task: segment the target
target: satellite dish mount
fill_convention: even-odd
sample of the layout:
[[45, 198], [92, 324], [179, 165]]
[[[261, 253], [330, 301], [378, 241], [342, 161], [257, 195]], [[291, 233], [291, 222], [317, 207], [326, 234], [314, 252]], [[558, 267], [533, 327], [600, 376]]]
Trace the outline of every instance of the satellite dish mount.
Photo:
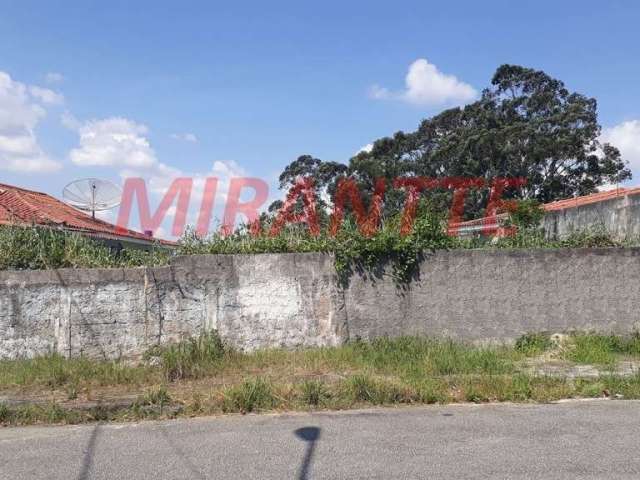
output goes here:
[[94, 220], [96, 211], [102, 211], [111, 209], [119, 205], [121, 201], [122, 192], [120, 188], [112, 182], [95, 178], [87, 178], [73, 181], [66, 186], [63, 190], [63, 197], [67, 204], [84, 211], [90, 211]]

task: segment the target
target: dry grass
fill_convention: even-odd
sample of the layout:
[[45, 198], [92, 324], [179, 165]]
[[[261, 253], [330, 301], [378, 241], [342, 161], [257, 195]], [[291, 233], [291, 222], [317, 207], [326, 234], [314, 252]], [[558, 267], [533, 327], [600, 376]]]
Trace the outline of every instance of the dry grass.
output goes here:
[[[626, 377], [606, 375], [593, 379], [576, 379], [534, 375], [521, 368], [529, 357], [548, 353], [554, 346], [541, 335], [523, 337], [515, 346], [479, 347], [449, 341], [415, 337], [358, 342], [338, 347], [289, 351], [277, 349], [243, 353], [227, 348], [214, 333], [176, 345], [154, 348], [139, 365], [66, 358], [54, 355], [36, 359], [0, 362], [0, 394], [25, 400], [26, 404], [0, 404], [0, 424], [65, 423], [204, 415], [224, 413], [318, 409], [342, 409], [373, 405], [508, 401], [519, 402], [545, 402], [574, 397], [623, 396], [627, 398], [640, 398], [640, 374]], [[626, 338], [580, 334], [571, 337], [571, 347], [559, 352], [567, 362], [596, 361], [605, 366], [619, 358], [640, 358], [637, 337]]]

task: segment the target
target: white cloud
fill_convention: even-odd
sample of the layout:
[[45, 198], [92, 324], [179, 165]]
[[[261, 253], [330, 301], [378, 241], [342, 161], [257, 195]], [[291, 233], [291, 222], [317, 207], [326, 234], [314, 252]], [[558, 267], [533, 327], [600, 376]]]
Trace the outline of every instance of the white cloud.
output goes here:
[[170, 135], [171, 138], [175, 140], [179, 140], [192, 143], [197, 143], [198, 141], [197, 137], [195, 134], [191, 133], [175, 133]]
[[64, 76], [62, 74], [55, 72], [50, 72], [45, 75], [45, 81], [50, 84], [53, 84], [60, 83], [64, 80]]
[[357, 155], [362, 152], [370, 153], [372, 151], [373, 147], [373, 143], [369, 143], [359, 149], [355, 154], [356, 155]]
[[[234, 161], [216, 161], [205, 171], [189, 172], [159, 161], [147, 137], [149, 133], [147, 127], [125, 118], [109, 118], [81, 123], [71, 113], [65, 112], [60, 119], [68, 128], [79, 132], [79, 146], [71, 151], [69, 155], [73, 163], [79, 166], [106, 166], [118, 168], [120, 177], [124, 180], [135, 177], [144, 179], [146, 183], [151, 209], [155, 210], [175, 179], [185, 177], [193, 179], [193, 185], [187, 218], [187, 225], [195, 225], [197, 222], [207, 177], [218, 177], [218, 182], [214, 205], [214, 217], [220, 217], [228, 195], [230, 178], [246, 176], [246, 171]], [[163, 224], [163, 231], [167, 232], [176, 214], [175, 204], [168, 210], [166, 220]], [[155, 236], [167, 237], [156, 230]], [[129, 225], [138, 229], [139, 225]]]
[[603, 129], [600, 141], [611, 143], [620, 150], [623, 159], [628, 161], [631, 169], [635, 175], [640, 174], [640, 120], [628, 120], [612, 127]]
[[52, 105], [59, 105], [64, 103], [64, 98], [62, 94], [53, 91], [49, 89], [36, 86], [30, 86], [29, 89], [30, 94], [37, 99], [39, 99], [42, 103]]
[[[231, 179], [248, 175], [245, 169], [233, 161], [214, 161], [209, 170], [202, 172], [187, 172], [160, 162], [148, 169], [127, 169], [120, 172], [123, 182], [126, 178], [139, 177], [145, 180], [149, 194], [152, 211], [156, 208], [160, 201], [176, 178], [186, 177], [194, 180], [186, 220], [187, 225], [196, 226], [204, 193], [207, 177], [216, 177], [218, 181], [214, 202], [214, 208], [211, 229], [217, 228], [215, 224], [219, 225], [227, 199]], [[170, 231], [169, 227], [176, 215], [177, 211], [174, 203], [167, 212], [164, 232]], [[153, 235], [162, 238], [175, 238], [162, 233], [158, 229]]]
[[[73, 163], [80, 166], [115, 166], [135, 168], [150, 168], [156, 166], [158, 162], [148, 140], [145, 135], [149, 132], [147, 127], [130, 120], [118, 117], [114, 117], [105, 119], [89, 121], [79, 127], [78, 132], [80, 136], [80, 145], [69, 153]], [[68, 126], [73, 126], [74, 122], [73, 116], [63, 117], [63, 121]]]
[[377, 99], [398, 99], [414, 105], [433, 106], [463, 104], [473, 100], [478, 96], [478, 92], [470, 85], [459, 80], [454, 76], [440, 72], [436, 66], [430, 63], [425, 59], [418, 59], [411, 64], [405, 79], [406, 88], [402, 91], [391, 91], [387, 88], [375, 85], [370, 88], [370, 97]]
[[372, 85], [369, 90], [369, 94], [371, 98], [378, 99], [388, 99], [394, 96], [387, 88], [381, 87], [378, 85]]
[[39, 103], [48, 103], [43, 101], [41, 92], [32, 90], [39, 87], [30, 87], [20, 82], [14, 80], [6, 73], [0, 71], [0, 169], [18, 172], [33, 173], [54, 171], [61, 168], [61, 164], [48, 157], [38, 143], [34, 129], [46, 114], [46, 109]]

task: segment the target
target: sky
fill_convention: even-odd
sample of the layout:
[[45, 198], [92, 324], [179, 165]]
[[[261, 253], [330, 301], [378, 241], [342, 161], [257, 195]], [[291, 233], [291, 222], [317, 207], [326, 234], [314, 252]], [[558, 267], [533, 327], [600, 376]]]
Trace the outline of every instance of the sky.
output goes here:
[[[565, 82], [569, 89], [596, 98], [603, 138], [620, 148], [636, 177], [630, 184], [640, 184], [640, 43], [637, 37], [640, 3], [633, 1], [520, 1], [313, 2], [77, 1], [0, 1], [0, 182], [43, 191], [60, 198], [64, 185], [77, 178], [98, 177], [121, 184], [128, 176], [141, 176], [148, 181], [153, 209], [173, 177], [192, 176], [196, 184], [189, 221], [193, 222], [204, 177], [220, 177], [219, 205], [223, 200], [228, 179], [237, 176], [261, 177], [271, 185], [270, 199], [281, 198], [276, 179], [285, 166], [303, 153], [343, 163], [377, 138], [415, 129], [420, 121], [446, 108], [471, 102], [489, 83], [494, 70], [505, 62], [540, 69]], [[117, 210], [101, 213], [104, 219], [115, 220]], [[165, 224], [156, 234], [169, 237]]]

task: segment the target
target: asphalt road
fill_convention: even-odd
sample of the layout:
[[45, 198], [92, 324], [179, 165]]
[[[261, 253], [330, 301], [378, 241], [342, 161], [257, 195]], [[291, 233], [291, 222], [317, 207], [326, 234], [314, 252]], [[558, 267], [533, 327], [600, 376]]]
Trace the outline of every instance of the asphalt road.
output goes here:
[[597, 401], [593, 402], [573, 402], [550, 405], [470, 405], [364, 410], [351, 412], [227, 417], [118, 425], [10, 428], [0, 429], [0, 478], [5, 479], [224, 479], [374, 479], [490, 478], [495, 479], [640, 479], [640, 403], [628, 401]]

